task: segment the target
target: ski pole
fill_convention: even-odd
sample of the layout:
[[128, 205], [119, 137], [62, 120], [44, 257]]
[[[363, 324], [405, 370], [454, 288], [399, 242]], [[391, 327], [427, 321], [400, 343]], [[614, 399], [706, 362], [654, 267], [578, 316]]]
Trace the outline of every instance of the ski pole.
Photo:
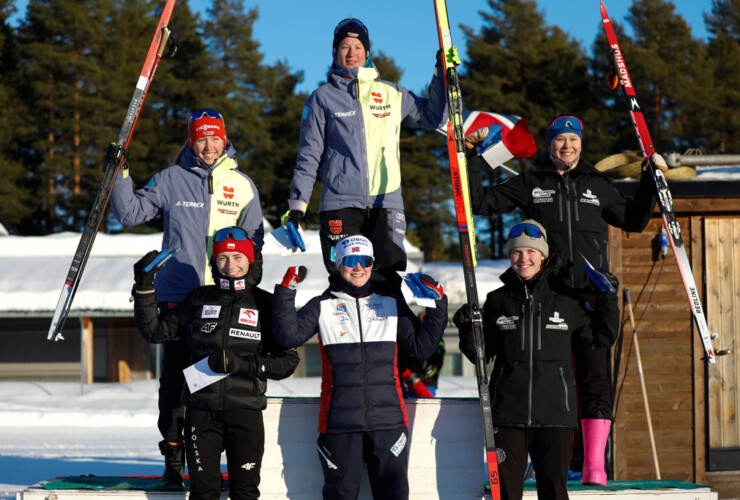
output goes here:
[[644, 377], [638, 340], [634, 320], [633, 311], [629, 289], [625, 288], [623, 293], [624, 297], [624, 303], [628, 310], [630, 324], [632, 331], [632, 338], [636, 356], [638, 372], [639, 375], [649, 434], [654, 466], [656, 474], [656, 479], [661, 479], [656, 447], [652, 425]]

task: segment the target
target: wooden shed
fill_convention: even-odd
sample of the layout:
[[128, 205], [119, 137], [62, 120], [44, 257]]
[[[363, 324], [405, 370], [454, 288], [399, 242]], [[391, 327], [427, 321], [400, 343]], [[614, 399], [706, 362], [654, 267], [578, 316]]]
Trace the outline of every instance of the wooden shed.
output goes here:
[[[680, 276], [671, 248], [664, 260], [655, 246], [662, 226], [662, 219], [657, 209], [647, 228], [640, 234], [628, 234], [610, 227], [611, 270], [630, 291], [634, 308], [634, 316], [661, 477], [712, 485], [722, 499], [740, 498], [740, 423], [737, 418], [740, 382], [740, 362], [737, 351], [740, 334], [740, 182], [729, 180], [702, 181], [696, 180], [670, 182], [674, 205], [706, 316], [710, 332], [717, 332], [712, 346], [721, 354], [713, 365], [704, 360], [704, 349], [693, 322]], [[631, 328], [627, 315], [623, 314], [624, 340], [616, 378], [616, 405], [613, 445], [614, 480], [656, 478]], [[628, 196], [638, 187], [636, 182], [616, 182], [617, 188]]]

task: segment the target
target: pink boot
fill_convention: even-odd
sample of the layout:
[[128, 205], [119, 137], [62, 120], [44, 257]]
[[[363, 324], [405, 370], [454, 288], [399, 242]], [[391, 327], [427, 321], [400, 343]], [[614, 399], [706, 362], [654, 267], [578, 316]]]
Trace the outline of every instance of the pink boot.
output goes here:
[[606, 486], [607, 478], [605, 470], [605, 451], [608, 437], [610, 432], [611, 420], [605, 419], [590, 419], [585, 418], [581, 419], [584, 450], [584, 458], [582, 478], [582, 484]]

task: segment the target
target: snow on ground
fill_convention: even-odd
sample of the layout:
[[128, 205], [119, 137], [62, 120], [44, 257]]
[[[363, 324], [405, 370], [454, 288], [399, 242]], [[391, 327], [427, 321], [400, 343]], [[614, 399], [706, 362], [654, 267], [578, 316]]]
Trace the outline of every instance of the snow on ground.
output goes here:
[[[57, 382], [0, 382], [0, 456], [0, 500], [15, 499], [15, 492], [44, 480], [59, 476], [90, 474], [97, 475], [160, 475], [163, 469], [163, 459], [157, 447], [160, 437], [157, 428], [157, 380], [147, 380], [125, 383], [103, 383], [88, 385]], [[269, 381], [267, 395], [277, 397], [314, 397], [319, 395], [320, 378], [291, 378], [283, 381]], [[440, 377], [438, 397], [477, 397], [476, 379], [472, 377]]]

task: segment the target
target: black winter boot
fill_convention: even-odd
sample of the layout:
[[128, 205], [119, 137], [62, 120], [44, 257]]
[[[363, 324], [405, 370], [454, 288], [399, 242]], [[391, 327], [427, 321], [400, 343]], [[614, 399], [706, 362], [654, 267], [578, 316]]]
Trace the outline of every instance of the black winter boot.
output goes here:
[[185, 456], [183, 443], [174, 443], [162, 441], [158, 444], [162, 454], [165, 458], [165, 469], [160, 482], [165, 486], [174, 486], [184, 488], [184, 474]]

